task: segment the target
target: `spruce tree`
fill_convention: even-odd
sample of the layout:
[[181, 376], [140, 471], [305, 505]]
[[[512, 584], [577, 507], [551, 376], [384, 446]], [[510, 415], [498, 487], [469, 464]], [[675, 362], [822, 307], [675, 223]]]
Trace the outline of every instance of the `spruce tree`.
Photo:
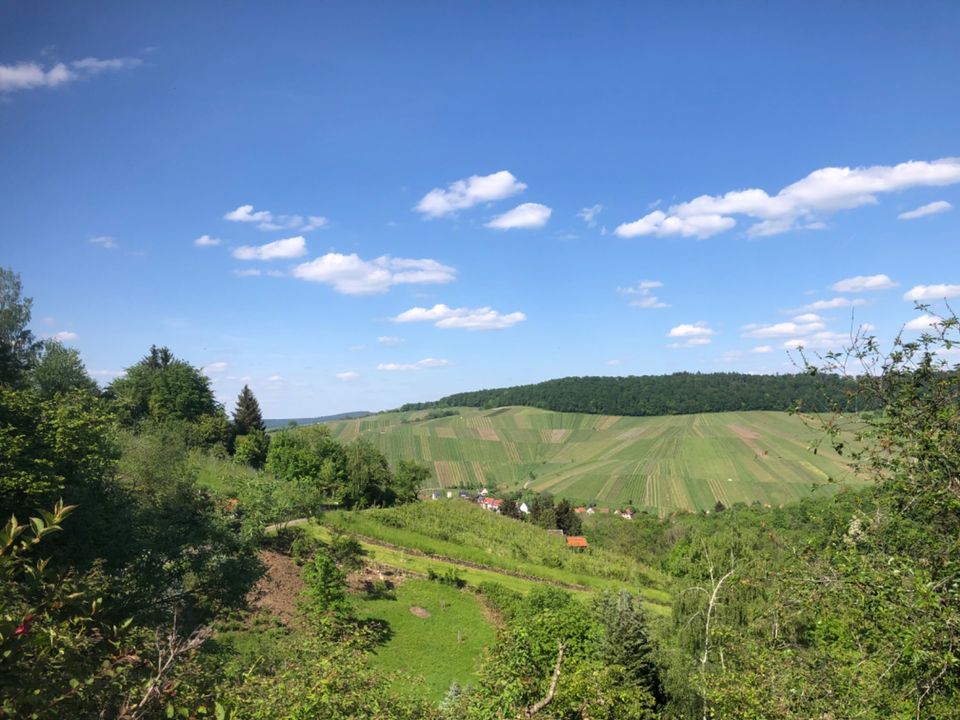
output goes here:
[[246, 435], [256, 430], [266, 431], [259, 404], [249, 386], [245, 385], [239, 395], [233, 417], [237, 435]]

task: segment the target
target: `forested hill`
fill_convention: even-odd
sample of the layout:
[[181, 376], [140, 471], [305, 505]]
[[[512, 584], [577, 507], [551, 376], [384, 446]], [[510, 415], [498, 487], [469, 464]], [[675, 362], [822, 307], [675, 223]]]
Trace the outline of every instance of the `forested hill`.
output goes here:
[[845, 409], [857, 386], [855, 381], [828, 374], [755, 375], [736, 373], [676, 373], [671, 375], [612, 377], [568, 377], [527, 385], [454, 394], [433, 402], [406, 404], [400, 410], [414, 410], [448, 407], [469, 407], [490, 408], [514, 405], [529, 406], [556, 411], [636, 416], [646, 416], [750, 410], [790, 410], [798, 406], [807, 411], [829, 410], [835, 402]]

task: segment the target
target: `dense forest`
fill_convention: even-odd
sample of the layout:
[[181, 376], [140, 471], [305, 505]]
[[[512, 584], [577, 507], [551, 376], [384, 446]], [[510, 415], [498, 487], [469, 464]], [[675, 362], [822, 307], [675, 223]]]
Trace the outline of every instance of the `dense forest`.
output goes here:
[[[857, 470], [876, 481], [870, 488], [779, 508], [717, 506], [711, 513], [581, 519], [564, 499], [533, 498], [533, 522], [521, 522], [510, 503], [501, 517], [464, 503], [456, 517], [423, 512], [442, 503], [416, 503], [428, 469], [408, 461], [393, 467], [364, 440], [339, 444], [322, 425], [267, 434], [255, 394], [245, 386], [228, 416], [201, 371], [166, 348], [153, 347], [105, 389], [92, 382], [77, 351], [31, 332], [31, 305], [15, 273], [0, 269], [0, 568], [0, 718], [287, 718], [475, 720], [494, 718], [681, 720], [696, 719], [868, 720], [957, 718], [960, 674], [960, 374], [943, 371], [957, 341], [957, 318], [945, 320], [915, 342], [898, 341], [885, 357], [873, 341], [854, 351], [856, 365], [880, 370], [856, 383], [839, 380], [843, 358], [828, 357], [820, 369], [837, 390], [857, 389], [862, 405], [883, 408], [883, 413], [823, 416], [824, 439], [842, 453], [852, 433]], [[617, 577], [615, 562], [643, 563], [661, 584], [665, 613], [653, 616], [644, 606], [642, 579], [625, 576], [619, 589], [538, 584], [525, 594], [491, 582], [470, 586], [455, 574], [427, 576], [422, 582], [449, 583], [483, 603], [497, 636], [476, 659], [475, 683], [452, 687], [440, 704], [403, 692], [373, 667], [372, 659], [392, 634], [388, 624], [359, 614], [348, 576], [367, 562], [359, 539], [334, 528], [323, 538], [286, 522], [321, 512], [332, 504], [342, 508], [343, 524], [378, 524], [454, 546], [469, 533], [470, 512], [498, 534], [472, 549], [490, 564], [503, 551], [512, 563], [540, 562], [551, 577], [602, 562], [607, 576]], [[252, 603], [251, 591], [264, 575], [267, 552], [296, 564], [304, 587], [289, 625]], [[535, 557], [556, 538], [540, 528], [585, 533], [591, 547]], [[389, 597], [391, 587], [374, 585], [369, 591]]]
[[406, 411], [448, 407], [491, 408], [514, 405], [530, 406], [553, 411], [635, 416], [650, 416], [712, 412], [759, 410], [787, 411], [799, 408], [811, 412], [861, 408], [870, 401], [857, 392], [857, 381], [834, 374], [814, 374], [756, 375], [737, 373], [685, 373], [658, 376], [596, 377], [568, 377], [535, 384], [452, 394], [433, 402], [406, 404], [399, 409]]

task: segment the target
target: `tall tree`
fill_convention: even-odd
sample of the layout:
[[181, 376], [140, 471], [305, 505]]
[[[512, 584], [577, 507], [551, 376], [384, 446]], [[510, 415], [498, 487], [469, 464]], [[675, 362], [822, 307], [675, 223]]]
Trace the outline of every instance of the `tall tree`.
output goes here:
[[265, 431], [265, 426], [258, 401], [248, 385], [244, 385], [238, 396], [236, 406], [233, 415], [233, 419], [237, 435], [246, 435], [256, 430]]
[[62, 343], [56, 340], [48, 340], [43, 343], [43, 351], [31, 377], [33, 386], [44, 400], [74, 390], [97, 393], [97, 386], [87, 373], [77, 350], [65, 347]]
[[23, 297], [20, 276], [9, 269], [0, 268], [0, 383], [9, 384], [16, 384], [21, 381], [26, 371], [35, 363], [41, 346], [27, 326], [31, 320], [32, 299]]

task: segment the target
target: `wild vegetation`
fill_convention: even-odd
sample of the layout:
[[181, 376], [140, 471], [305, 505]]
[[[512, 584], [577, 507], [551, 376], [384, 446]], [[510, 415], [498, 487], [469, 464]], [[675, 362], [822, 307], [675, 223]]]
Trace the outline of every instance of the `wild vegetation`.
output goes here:
[[[716, 503], [709, 512], [584, 516], [582, 526], [590, 547], [577, 551], [549, 531], [568, 511], [542, 503], [532, 523], [487, 511], [460, 499], [416, 502], [416, 489], [430, 482], [422, 465], [389, 461], [368, 438], [303, 427], [266, 436], [252, 391], [244, 389], [232, 418], [213, 399], [208, 380], [192, 365], [157, 346], [103, 392], [92, 382], [75, 350], [36, 340], [29, 329], [31, 307], [14, 272], [0, 272], [0, 556], [0, 717], [202, 718], [562, 718], [858, 720], [955, 718], [960, 685], [960, 372], [946, 363], [958, 341], [958, 320], [949, 317], [915, 342], [898, 341], [888, 355], [867, 338], [847, 356], [828, 355], [809, 364], [810, 377], [839, 375], [847, 365], [873, 370], [855, 379], [864, 404], [883, 411], [847, 415], [845, 401], [808, 420], [823, 425], [818, 457], [828, 452], [869, 483], [779, 506]], [[405, 425], [412, 429], [462, 420], [451, 415]], [[520, 412], [470, 414], [484, 423]]]

